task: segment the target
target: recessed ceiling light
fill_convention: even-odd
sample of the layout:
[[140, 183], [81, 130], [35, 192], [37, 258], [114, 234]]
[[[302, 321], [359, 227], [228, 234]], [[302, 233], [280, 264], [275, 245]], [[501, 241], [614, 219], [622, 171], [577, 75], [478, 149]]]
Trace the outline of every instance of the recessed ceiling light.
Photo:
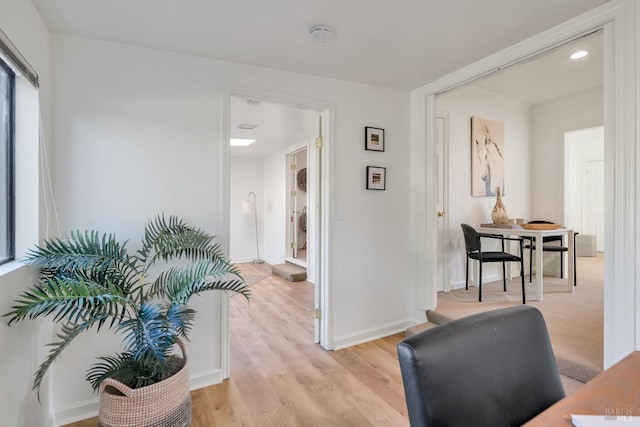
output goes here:
[[230, 145], [233, 146], [248, 146], [252, 144], [252, 143], [256, 141], [255, 139], [237, 139], [231, 138], [230, 141]]
[[582, 58], [588, 55], [588, 51], [582, 50], [580, 51], [574, 52], [570, 57], [570, 59], [574, 59], [573, 60]]
[[259, 125], [255, 124], [245, 123], [241, 123], [236, 127], [239, 129], [247, 130], [251, 130], [257, 127]]

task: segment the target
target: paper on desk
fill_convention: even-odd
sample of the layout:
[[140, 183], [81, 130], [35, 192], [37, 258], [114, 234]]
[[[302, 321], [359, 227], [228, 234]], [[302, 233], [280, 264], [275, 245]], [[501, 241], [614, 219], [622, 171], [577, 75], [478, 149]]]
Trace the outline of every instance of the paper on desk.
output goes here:
[[614, 416], [592, 415], [571, 415], [573, 425], [576, 427], [640, 427], [640, 417], [626, 416], [620, 416], [618, 417]]

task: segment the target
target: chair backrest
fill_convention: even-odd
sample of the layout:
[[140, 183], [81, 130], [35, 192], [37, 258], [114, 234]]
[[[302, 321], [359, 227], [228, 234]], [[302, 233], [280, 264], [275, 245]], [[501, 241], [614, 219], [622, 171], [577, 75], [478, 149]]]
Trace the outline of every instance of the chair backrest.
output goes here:
[[461, 224], [464, 236], [465, 241], [465, 245], [467, 254], [478, 251], [480, 251], [481, 246], [479, 237], [477, 231], [472, 227], [466, 224]]
[[481, 313], [445, 323], [415, 335], [400, 342], [397, 347], [411, 427], [456, 427], [479, 426], [496, 427], [521, 425], [565, 396], [544, 321], [539, 311], [531, 306], [523, 305]]

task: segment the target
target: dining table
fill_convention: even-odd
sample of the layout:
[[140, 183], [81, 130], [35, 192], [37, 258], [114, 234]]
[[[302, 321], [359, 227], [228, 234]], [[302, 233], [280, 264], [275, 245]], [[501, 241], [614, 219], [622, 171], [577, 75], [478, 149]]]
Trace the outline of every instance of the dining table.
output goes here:
[[630, 427], [640, 425], [640, 351], [635, 350], [624, 358], [599, 374], [570, 395], [560, 400], [523, 425], [527, 427], [560, 426], [626, 426]]
[[482, 224], [475, 228], [479, 233], [490, 234], [494, 234], [506, 236], [516, 236], [531, 237], [536, 248], [535, 253], [535, 263], [536, 267], [535, 280], [535, 285], [536, 299], [543, 302], [543, 286], [544, 268], [542, 244], [544, 238], [554, 236], [562, 236], [568, 248], [568, 271], [566, 283], [567, 291], [574, 292], [575, 268], [575, 246], [574, 231], [565, 227], [557, 226], [554, 228], [547, 224], [526, 225], [516, 224], [504, 224], [500, 225], [492, 224]]

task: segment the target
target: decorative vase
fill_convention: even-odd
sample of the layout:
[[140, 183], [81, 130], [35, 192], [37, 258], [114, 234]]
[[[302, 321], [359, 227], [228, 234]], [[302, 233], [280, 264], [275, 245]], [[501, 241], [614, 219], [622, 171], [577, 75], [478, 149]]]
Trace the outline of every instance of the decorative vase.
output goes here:
[[501, 195], [501, 191], [500, 187], [496, 187], [496, 202], [491, 214], [491, 216], [493, 223], [498, 225], [507, 224], [509, 220], [509, 216], [505, 207], [502, 201]]

